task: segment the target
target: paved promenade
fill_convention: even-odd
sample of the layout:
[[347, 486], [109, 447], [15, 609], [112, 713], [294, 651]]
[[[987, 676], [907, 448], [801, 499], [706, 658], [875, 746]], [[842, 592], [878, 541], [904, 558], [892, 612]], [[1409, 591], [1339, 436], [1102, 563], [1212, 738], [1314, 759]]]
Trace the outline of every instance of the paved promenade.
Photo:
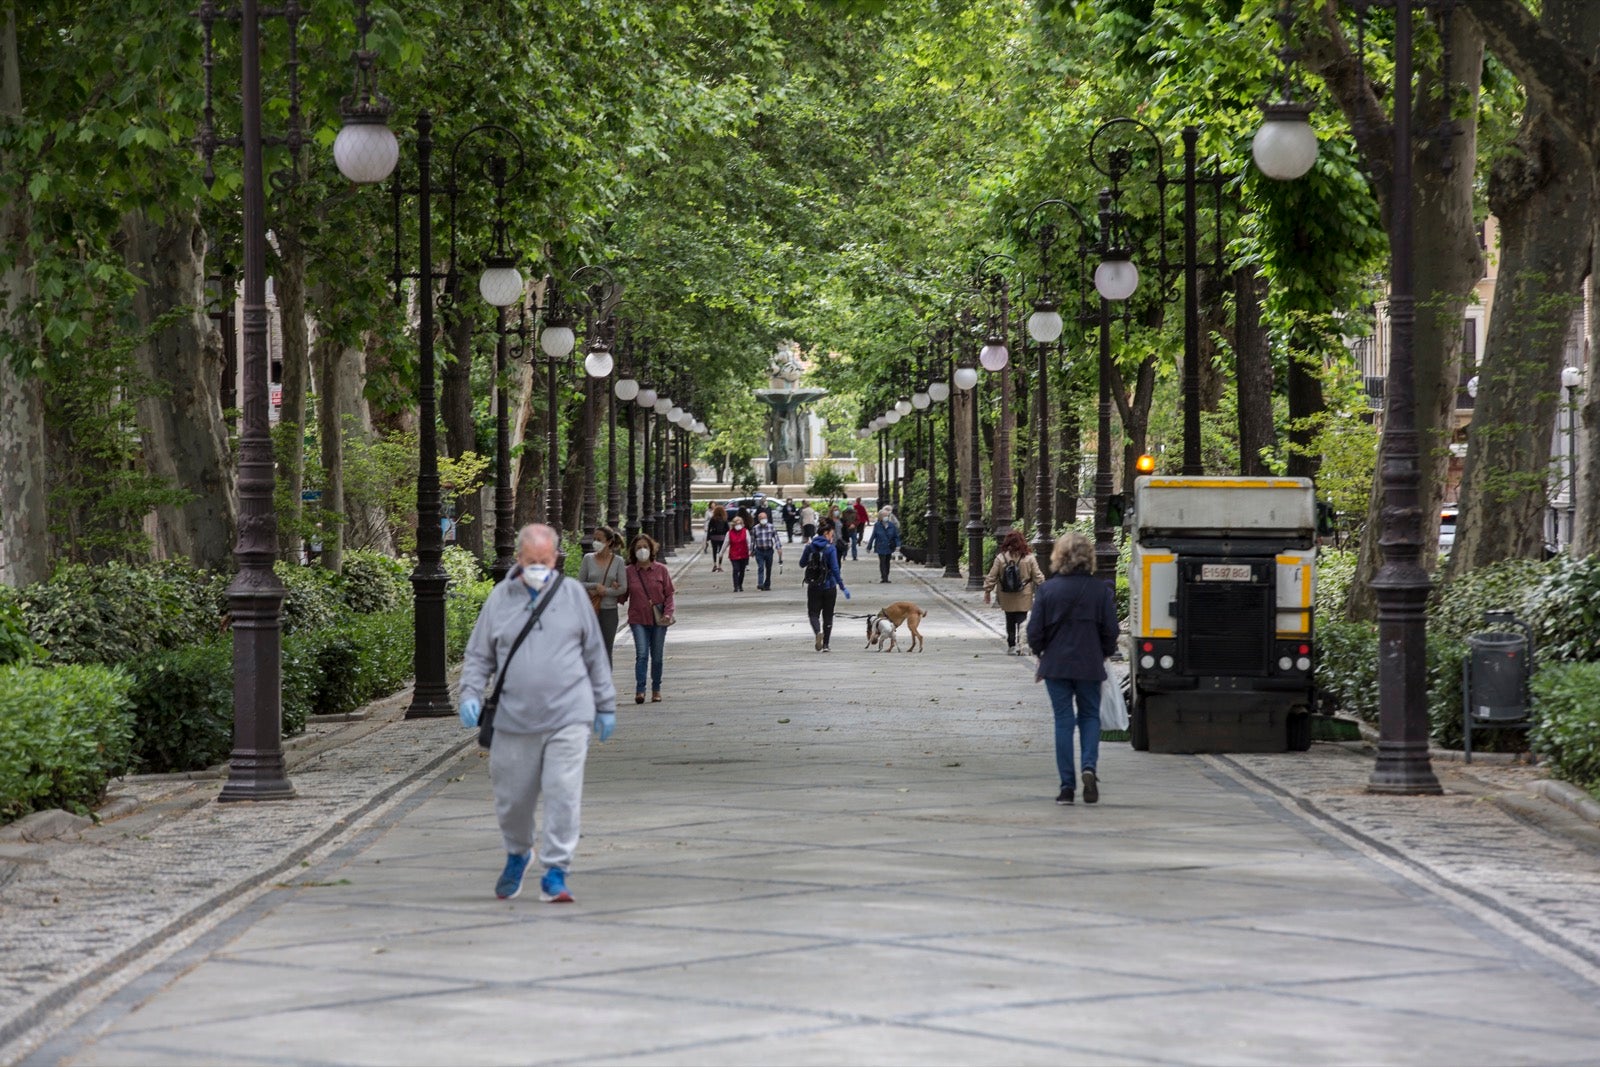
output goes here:
[[995, 1063], [1600, 1064], [1600, 832], [1532, 793], [1533, 768], [1440, 765], [1445, 798], [1378, 798], [1362, 792], [1371, 757], [1354, 746], [1318, 744], [1306, 755], [1208, 757], [1153, 755], [1105, 745], [1099, 806], [1056, 807], [1050, 713], [1029, 661], [1002, 656], [998, 614], [934, 572], [902, 568], [882, 587], [873, 562], [846, 564], [851, 616], [904, 596], [929, 609], [925, 655], [866, 653], [863, 622], [841, 618], [830, 655], [812, 651], [794, 545], [773, 592], [732, 593], [729, 578], [681, 552], [680, 624], [670, 632], [664, 704], [632, 705], [631, 646], [619, 641], [619, 732], [592, 752], [572, 906], [493, 899], [501, 855], [484, 758], [455, 722], [398, 722], [393, 700], [363, 723], [321, 725], [295, 758], [296, 802], [263, 806], [212, 805], [217, 782], [133, 782], [145, 809], [75, 837], [0, 852], [0, 1061], [34, 1064]]

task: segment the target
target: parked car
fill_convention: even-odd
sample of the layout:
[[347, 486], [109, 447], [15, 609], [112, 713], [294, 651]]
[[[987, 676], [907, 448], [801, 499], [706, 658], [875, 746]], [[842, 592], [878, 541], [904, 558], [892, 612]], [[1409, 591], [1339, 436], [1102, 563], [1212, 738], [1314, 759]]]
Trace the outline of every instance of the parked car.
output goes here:
[[741, 508], [748, 508], [752, 515], [761, 510], [767, 510], [770, 518], [775, 522], [779, 522], [778, 512], [783, 503], [782, 499], [759, 493], [751, 496], [730, 499], [722, 503], [730, 517]]
[[1448, 556], [1454, 544], [1458, 514], [1458, 504], [1444, 504], [1441, 510], [1439, 533], [1439, 553], [1441, 557]]

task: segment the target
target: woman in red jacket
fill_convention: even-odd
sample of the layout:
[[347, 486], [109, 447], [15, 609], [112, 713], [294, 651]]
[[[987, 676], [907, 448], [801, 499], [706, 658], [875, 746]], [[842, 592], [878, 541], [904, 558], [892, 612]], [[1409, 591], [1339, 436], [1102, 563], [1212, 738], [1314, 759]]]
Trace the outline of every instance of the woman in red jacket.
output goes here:
[[660, 702], [665, 635], [675, 616], [675, 591], [668, 568], [658, 560], [659, 545], [646, 534], [640, 533], [633, 540], [630, 547], [631, 560], [627, 570], [627, 618], [635, 648], [636, 705], [644, 702], [647, 667], [650, 677], [652, 702]]
[[733, 567], [733, 587], [735, 592], [742, 591], [745, 574], [752, 554], [749, 530], [745, 528], [744, 520], [737, 516], [732, 521], [727, 542], [728, 557]]

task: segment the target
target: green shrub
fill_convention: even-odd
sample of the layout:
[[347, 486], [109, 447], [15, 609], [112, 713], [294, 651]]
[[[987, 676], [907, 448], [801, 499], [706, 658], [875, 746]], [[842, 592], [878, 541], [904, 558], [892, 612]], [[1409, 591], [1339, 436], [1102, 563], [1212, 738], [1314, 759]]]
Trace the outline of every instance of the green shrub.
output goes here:
[[1557, 567], [1557, 561], [1544, 562], [1522, 559], [1509, 559], [1480, 567], [1437, 586], [1431, 595], [1428, 609], [1430, 633], [1459, 638], [1485, 630], [1485, 611], [1507, 609], [1515, 611], [1520, 618], [1528, 618], [1529, 596]]
[[120, 563], [63, 566], [50, 580], [24, 588], [16, 597], [34, 639], [56, 663], [116, 662], [137, 659], [159, 650], [175, 648], [201, 640], [218, 632], [216, 592], [222, 579], [174, 561], [157, 566], [136, 567]]
[[[1434, 745], [1442, 748], [1461, 749], [1463, 744], [1463, 713], [1462, 668], [1468, 649], [1464, 642], [1453, 637], [1435, 633], [1430, 630], [1427, 641], [1428, 706], [1430, 725], [1430, 737]], [[1525, 746], [1521, 732], [1496, 731], [1492, 733], [1475, 735], [1474, 747], [1486, 750], [1513, 750]]]
[[339, 633], [354, 646], [357, 702], [362, 703], [393, 693], [404, 687], [413, 674], [414, 660], [414, 620], [410, 610], [353, 618], [339, 628]]
[[28, 628], [27, 621], [15, 600], [12, 591], [0, 586], [0, 666], [15, 663], [28, 664], [43, 656], [44, 650], [34, 642]]
[[447, 600], [447, 657], [453, 662], [462, 658], [473, 627], [484, 604], [494, 587], [494, 582], [484, 581], [467, 586], [450, 589]]
[[[451, 586], [458, 586], [482, 581], [487, 575], [486, 569], [480, 560], [469, 551], [457, 545], [449, 545], [443, 551], [441, 562]], [[577, 544], [575, 533], [570, 542], [574, 548]], [[581, 551], [577, 554], [581, 560]]]
[[1319, 623], [1344, 620], [1351, 589], [1354, 583], [1359, 559], [1358, 553], [1352, 550], [1324, 549], [1317, 555], [1314, 588], [1314, 614]]
[[1528, 597], [1529, 617], [1534, 627], [1537, 653], [1540, 661], [1585, 662], [1600, 659], [1600, 555], [1582, 559], [1560, 558]]
[[102, 797], [108, 780], [127, 771], [132, 733], [128, 693], [133, 680], [119, 668], [90, 665], [43, 667], [14, 664], [0, 668], [0, 821], [7, 821], [36, 810], [60, 807], [84, 813]]
[[1593, 791], [1600, 789], [1600, 663], [1551, 664], [1537, 671], [1532, 680], [1533, 697], [1537, 713], [1529, 743], [1560, 777]]
[[1375, 624], [1364, 622], [1325, 621], [1318, 623], [1316, 631], [1317, 660], [1315, 674], [1318, 689], [1337, 709], [1374, 724], [1378, 717], [1378, 652], [1377, 629]]
[[927, 544], [927, 532], [924, 514], [927, 506], [928, 476], [926, 470], [916, 472], [902, 494], [901, 505], [897, 512], [903, 544], [925, 548]]
[[135, 679], [131, 694], [134, 732], [133, 741], [135, 764], [141, 771], [156, 773], [199, 770], [225, 760], [231, 749], [233, 733], [233, 678], [231, 641], [221, 640], [202, 645], [155, 654], [133, 663]]
[[811, 496], [829, 499], [843, 495], [847, 487], [845, 479], [832, 465], [819, 469], [813, 476], [807, 490]]
[[351, 611], [362, 614], [373, 614], [397, 610], [409, 603], [414, 593], [409, 579], [410, 569], [404, 561], [377, 552], [360, 550], [346, 553], [343, 560], [342, 589], [344, 605]]
[[305, 566], [279, 561], [274, 564], [274, 572], [287, 589], [282, 611], [282, 629], [285, 636], [332, 626], [345, 611], [341, 577], [321, 567]]

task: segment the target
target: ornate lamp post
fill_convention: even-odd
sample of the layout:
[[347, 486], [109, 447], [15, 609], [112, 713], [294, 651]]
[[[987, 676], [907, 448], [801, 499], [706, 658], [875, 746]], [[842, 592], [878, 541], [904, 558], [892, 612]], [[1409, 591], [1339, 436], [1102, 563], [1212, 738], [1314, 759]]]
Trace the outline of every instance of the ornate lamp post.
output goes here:
[[[927, 546], [924, 566], [941, 566], [943, 562], [941, 551], [943, 518], [939, 508], [939, 491], [937, 461], [936, 422], [931, 416], [927, 421], [927, 439], [926, 450], [928, 477], [924, 523]], [[937, 338], [930, 338], [925, 363], [919, 356], [917, 391], [912, 394], [912, 402], [919, 415], [919, 437], [923, 414], [931, 414], [932, 405], [943, 403], [949, 396], [949, 384], [932, 377], [940, 367], [936, 349]]]
[[947, 380], [939, 383], [944, 397], [951, 404], [946, 412], [945, 464], [947, 473], [943, 511], [944, 578], [961, 578], [960, 561], [961, 552], [956, 447], [956, 418], [953, 394], [956, 370], [951, 354], [953, 332], [947, 327], [940, 331], [941, 365]]
[[[1183, 279], [1184, 336], [1183, 387], [1183, 474], [1204, 474], [1201, 448], [1198, 278], [1199, 270], [1219, 271], [1224, 265], [1220, 203], [1224, 176], [1217, 169], [1204, 174], [1198, 173], [1196, 156], [1199, 128], [1190, 124], [1181, 131], [1184, 148], [1182, 173], [1175, 175], [1167, 173], [1161, 141], [1151, 128], [1136, 119], [1121, 117], [1102, 122], [1091, 137], [1088, 154], [1095, 168], [1109, 180], [1111, 197], [1120, 210], [1123, 178], [1132, 173], [1135, 163], [1134, 148], [1120, 143], [1107, 148], [1101, 138], [1113, 139], [1125, 134], [1148, 144], [1153, 156], [1151, 181], [1157, 192], [1157, 278], [1164, 289], [1179, 272]], [[1169, 259], [1166, 207], [1170, 190], [1176, 185], [1183, 193], [1183, 256], [1179, 263]], [[1198, 187], [1203, 184], [1212, 190], [1214, 251], [1207, 262], [1198, 259]], [[1115, 268], [1118, 280], [1129, 289], [1126, 296], [1114, 295], [1121, 286], [1109, 285], [1108, 299], [1121, 300], [1130, 297], [1140, 277], [1130, 258], [1124, 267]]]
[[999, 269], [991, 270], [990, 265], [1003, 261], [1016, 268], [1016, 259], [1003, 253], [992, 253], [981, 260], [974, 273], [974, 288], [985, 300], [986, 336], [979, 354], [979, 362], [984, 370], [1001, 375], [999, 430], [995, 439], [994, 531], [997, 538], [1003, 537], [1011, 529], [1013, 518], [1012, 440], [1009, 432], [1011, 395], [1008, 342], [1011, 282]]
[[[485, 173], [496, 190], [495, 247], [479, 280], [480, 296], [501, 310], [521, 297], [524, 283], [505, 244], [504, 189], [521, 171], [523, 154], [519, 139], [509, 130], [496, 124], [480, 124], [469, 129], [453, 142], [445, 185], [436, 190], [432, 183], [432, 116], [424, 110], [417, 117], [418, 185], [407, 189], [397, 178], [392, 188], [394, 229], [394, 263], [392, 278], [396, 303], [404, 300], [404, 281], [414, 278], [419, 288], [419, 467], [417, 501], [417, 565], [411, 577], [414, 591], [415, 681], [412, 702], [404, 716], [409, 719], [447, 716], [453, 712], [446, 675], [446, 575], [441, 564], [443, 541], [440, 521], [441, 503], [437, 456], [436, 369], [434, 346], [434, 282], [445, 282], [444, 300], [453, 300], [459, 280], [456, 218], [462, 148], [476, 137], [501, 140], [513, 148], [516, 167], [511, 170], [506, 156], [496, 146], [485, 163]], [[401, 200], [409, 193], [418, 201], [418, 271], [414, 276], [402, 270]], [[435, 272], [433, 257], [432, 209], [435, 193], [445, 196], [449, 213], [450, 268], [442, 275]]]
[[[1027, 333], [1036, 343], [1038, 458], [1035, 498], [1037, 529], [1032, 543], [1040, 566], [1047, 571], [1053, 546], [1053, 494], [1050, 468], [1048, 352], [1059, 340], [1064, 328], [1052, 265], [1052, 255], [1059, 242], [1059, 233], [1054, 223], [1046, 222], [1038, 227], [1036, 234], [1040, 272], [1038, 295], [1026, 324]], [[1078, 227], [1076, 291], [1082, 296], [1089, 248], [1089, 228], [1082, 214], [1070, 204], [1058, 199], [1049, 199], [1034, 207], [1024, 223], [1024, 233], [1033, 232], [1036, 217], [1048, 209], [1063, 209], [1072, 216]], [[1088, 308], [1080, 308], [1077, 317], [1081, 324], [1089, 320]]]
[[[264, 13], [257, 0], [242, 0], [236, 10], [226, 10], [213, 0], [202, 0], [197, 13], [204, 35], [205, 104], [196, 144], [205, 160], [204, 178], [209, 188], [214, 182], [213, 156], [219, 147], [238, 145], [243, 155], [243, 373], [238, 468], [238, 537], [233, 554], [239, 571], [227, 589], [233, 641], [234, 728], [228, 775], [218, 799], [222, 801], [289, 799], [295, 795], [285, 769], [281, 739], [282, 605], [286, 591], [273, 572], [278, 540], [274, 499], [274, 457], [268, 425], [269, 384], [266, 291], [266, 210], [263, 160], [265, 144], [285, 144], [297, 158], [305, 142], [298, 97], [298, 27], [306, 12], [296, 0]], [[392, 105], [376, 90], [375, 53], [366, 47], [371, 21], [365, 0], [358, 5], [356, 24], [360, 40], [355, 56], [355, 90], [342, 102], [346, 125], [335, 141], [334, 159], [344, 177], [359, 183], [380, 183], [392, 170], [398, 156], [398, 143], [386, 124]], [[288, 28], [291, 95], [288, 131], [284, 138], [264, 138], [261, 87], [261, 20], [264, 14], [284, 18]], [[237, 19], [240, 27], [241, 71], [241, 125], [236, 139], [218, 135], [213, 106], [213, 35], [216, 21]]]
[[[1416, 425], [1414, 367], [1415, 282], [1413, 235], [1412, 96], [1412, 0], [1394, 0], [1395, 33], [1394, 54], [1390, 300], [1391, 356], [1385, 388], [1385, 413], [1380, 443], [1382, 565], [1371, 583], [1378, 604], [1380, 733], [1376, 763], [1367, 787], [1369, 792], [1402, 795], [1438, 794], [1443, 791], [1431, 769], [1427, 704], [1426, 605], [1432, 584], [1421, 564], [1420, 440]], [[1281, 106], [1266, 108], [1266, 123], [1258, 133], [1253, 151], [1262, 171], [1270, 177], [1293, 181], [1308, 170], [1316, 158], [1316, 142], [1303, 110]], [[1285, 59], [1289, 56], [1287, 40], [1292, 13], [1286, 9], [1281, 16], [1285, 34]]]
[[984, 571], [982, 557], [983, 539], [985, 531], [982, 515], [982, 487], [979, 427], [978, 371], [964, 350], [953, 374], [953, 385], [967, 397], [969, 413], [969, 449], [970, 471], [966, 530], [968, 545], [967, 589], [982, 589]]
[[[599, 325], [620, 292], [615, 279], [608, 270], [595, 264], [576, 268], [566, 281], [571, 290], [585, 294], [584, 302], [576, 308], [567, 301], [557, 280], [551, 277], [546, 284], [547, 312], [538, 340], [545, 357], [548, 452], [546, 483], [546, 522], [560, 533], [563, 525], [563, 506], [559, 454], [559, 372], [576, 347], [575, 314], [582, 309], [588, 318], [588, 336], [584, 360], [585, 378], [605, 378], [611, 374], [614, 363], [606, 330]], [[597, 280], [587, 281], [590, 274], [601, 275]], [[583, 443], [592, 450], [592, 438]], [[588, 492], [593, 493], [593, 478]]]

